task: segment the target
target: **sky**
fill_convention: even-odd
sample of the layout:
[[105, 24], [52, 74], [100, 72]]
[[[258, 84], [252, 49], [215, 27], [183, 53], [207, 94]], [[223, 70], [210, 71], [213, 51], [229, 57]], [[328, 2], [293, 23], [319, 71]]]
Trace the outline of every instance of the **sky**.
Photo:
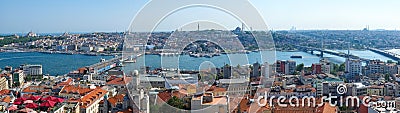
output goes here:
[[[2, 0], [0, 4], [0, 33], [25, 33], [31, 31], [39, 33], [79, 32], [107, 32], [124, 31], [128, 29], [132, 20], [135, 16], [146, 4], [148, 0]], [[293, 26], [300, 30], [321, 30], [325, 29], [336, 30], [358, 30], [362, 29], [368, 24], [371, 29], [385, 29], [389, 30], [400, 29], [400, 13], [399, 0], [298, 0], [249, 0], [254, 6], [267, 24], [267, 29], [282, 30], [288, 30]], [[177, 29], [192, 30], [197, 29], [197, 25], [198, 21], [211, 21], [216, 24], [207, 24], [201, 25], [201, 29], [211, 29], [216, 26], [207, 26], [210, 25], [217, 25], [216, 29], [233, 29], [236, 27], [241, 26], [241, 22], [237, 20], [230, 15], [218, 10], [209, 8], [194, 7], [177, 11], [164, 19], [155, 29], [159, 31], [171, 31]], [[162, 6], [156, 6], [153, 10], [160, 10]], [[172, 4], [162, 4], [167, 6], [175, 3], [169, 2]], [[235, 3], [227, 3], [228, 5]], [[153, 15], [147, 14], [151, 17]]]

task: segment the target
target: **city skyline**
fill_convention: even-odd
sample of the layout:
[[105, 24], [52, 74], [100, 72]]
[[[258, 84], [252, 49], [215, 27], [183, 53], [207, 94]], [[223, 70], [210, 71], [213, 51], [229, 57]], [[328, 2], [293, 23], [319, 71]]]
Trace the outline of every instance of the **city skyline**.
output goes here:
[[[0, 20], [1, 26], [0, 33], [26, 33], [30, 31], [42, 33], [79, 32], [121, 32], [126, 31], [135, 15], [148, 1], [126, 0], [116, 2], [112, 1], [53, 1], [43, 0], [42, 2], [30, 1], [6, 1], [1, 5], [0, 12], [4, 15]], [[300, 30], [360, 30], [368, 25], [371, 30], [378, 29], [395, 30], [400, 29], [400, 17], [396, 17], [396, 11], [400, 10], [396, 5], [399, 1], [392, 0], [383, 2], [374, 0], [360, 1], [319, 1], [315, 0], [299, 1], [292, 1], [286, 0], [282, 1], [266, 0], [268, 1], [254, 0], [249, 0], [263, 17], [270, 30], [289, 30], [293, 26]], [[223, 12], [214, 9], [206, 8], [190, 8], [175, 13], [158, 26], [157, 31], [172, 31], [179, 28], [184, 25], [194, 21], [199, 21], [211, 18], [217, 20], [224, 28], [232, 30], [242, 24]], [[212, 29], [212, 27], [206, 26], [201, 27], [205, 29]], [[195, 30], [196, 28], [186, 28]], [[191, 15], [182, 17], [182, 15]], [[181, 21], [186, 22], [183, 25]]]
[[400, 1], [390, 0], [383, 2], [375, 0], [330, 1], [326, 0], [305, 0], [301, 1], [285, 0], [122, 0], [118, 1], [98, 0], [43, 0], [37, 1], [7, 0], [0, 4], [0, 73], [0, 113], [24, 112], [35, 113], [171, 113], [179, 112], [196, 113], [346, 113], [392, 113], [400, 111], [400, 82], [400, 30], [400, 16], [396, 16]]

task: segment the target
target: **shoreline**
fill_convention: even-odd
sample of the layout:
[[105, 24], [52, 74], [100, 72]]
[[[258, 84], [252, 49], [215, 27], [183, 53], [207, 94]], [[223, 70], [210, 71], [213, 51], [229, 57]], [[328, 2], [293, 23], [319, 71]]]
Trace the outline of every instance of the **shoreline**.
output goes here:
[[37, 52], [35, 53], [51, 54], [56, 54], [73, 55], [78, 55], [95, 56], [111, 56], [120, 55], [123, 53], [121, 52], [111, 53], [107, 53], [91, 52], [76, 52], [60, 51], [49, 51], [33, 50], [25, 50], [13, 49], [15, 50], [1, 51], [0, 52], [1, 53], [33, 53]]
[[[58, 54], [73, 55], [77, 55], [96, 56], [110, 56], [121, 55], [124, 53], [122, 52], [105, 53], [95, 52], [77, 52], [59, 51], [49, 51], [31, 50], [10, 50], [6, 51], [2, 50], [4, 51], [0, 51], [0, 53], [27, 53], [34, 52], [48, 54]], [[305, 51], [295, 50], [255, 50], [253, 51], [245, 51], [229, 52], [211, 53], [207, 53], [210, 54], [247, 54], [253, 52], [267, 51], [284, 52], [303, 52]], [[158, 55], [163, 56], [168, 54], [179, 55], [190, 55], [188, 54], [180, 53], [182, 54], [174, 53], [166, 53], [162, 54], [154, 52], [146, 52], [145, 55]], [[368, 49], [351, 49], [349, 50], [356, 51], [368, 51]], [[397, 48], [393, 48], [391, 49], [383, 49], [386, 50], [392, 50]], [[340, 50], [338, 49], [333, 49], [336, 50]]]

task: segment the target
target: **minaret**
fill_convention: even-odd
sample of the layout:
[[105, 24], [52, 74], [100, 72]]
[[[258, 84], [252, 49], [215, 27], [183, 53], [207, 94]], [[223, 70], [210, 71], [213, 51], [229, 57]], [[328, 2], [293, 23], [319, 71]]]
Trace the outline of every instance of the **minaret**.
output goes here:
[[242, 29], [241, 27], [243, 33], [245, 31], [244, 24], [244, 23], [242, 23]]
[[349, 36], [349, 38], [348, 51], [347, 55], [347, 59], [351, 58], [350, 57], [350, 49], [351, 41]]
[[320, 56], [323, 58], [324, 45], [324, 39], [323, 37], [321, 47], [321, 51]]
[[199, 22], [197, 26], [197, 31], [200, 31], [200, 27]]
[[136, 90], [139, 90], [140, 82], [140, 75], [136, 69], [137, 73], [136, 71]]

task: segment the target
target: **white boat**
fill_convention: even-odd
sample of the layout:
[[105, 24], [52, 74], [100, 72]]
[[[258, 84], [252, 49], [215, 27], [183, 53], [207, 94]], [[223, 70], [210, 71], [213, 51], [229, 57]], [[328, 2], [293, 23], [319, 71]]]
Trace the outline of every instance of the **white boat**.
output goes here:
[[130, 58], [122, 62], [127, 63], [136, 63], [136, 59], [133, 59], [131, 56]]

